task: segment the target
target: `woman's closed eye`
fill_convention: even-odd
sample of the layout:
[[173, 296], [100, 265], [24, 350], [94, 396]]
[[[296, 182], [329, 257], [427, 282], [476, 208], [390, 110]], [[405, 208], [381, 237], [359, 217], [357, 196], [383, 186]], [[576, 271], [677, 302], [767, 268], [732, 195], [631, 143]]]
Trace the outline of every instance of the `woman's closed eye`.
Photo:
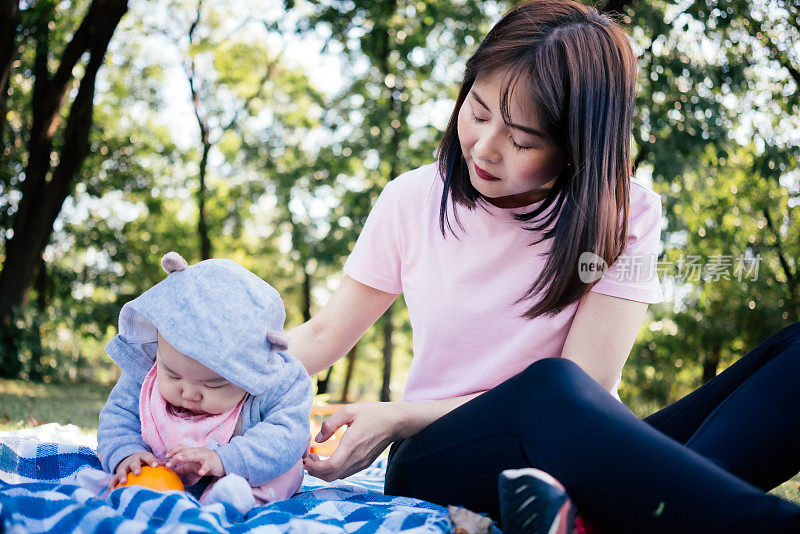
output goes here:
[[[520, 145], [514, 140], [512, 136], [509, 136], [509, 140], [510, 140], [513, 146], [517, 151], [528, 150], [536, 148], [532, 146], [528, 146]], [[471, 110], [471, 115], [474, 122], [478, 124], [482, 124], [488, 122], [488, 119], [484, 119], [479, 117]]]
[[514, 137], [508, 136], [511, 141], [513, 146], [517, 151], [532, 149], [536, 147], [530, 146], [524, 146], [517, 144], [513, 138]]
[[486, 123], [488, 119], [479, 118], [479, 117], [475, 115], [474, 111], [471, 111], [471, 116], [472, 114], [473, 121], [479, 124]]

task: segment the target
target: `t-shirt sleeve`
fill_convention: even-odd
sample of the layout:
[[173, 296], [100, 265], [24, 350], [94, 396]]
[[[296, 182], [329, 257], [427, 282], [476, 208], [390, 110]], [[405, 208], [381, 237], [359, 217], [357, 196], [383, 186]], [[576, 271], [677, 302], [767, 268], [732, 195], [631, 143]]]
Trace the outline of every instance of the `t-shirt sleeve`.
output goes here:
[[608, 269], [591, 290], [597, 293], [651, 304], [662, 303], [664, 299], [658, 276], [657, 261], [660, 245], [661, 209], [661, 198], [651, 193], [636, 207], [632, 210], [632, 219], [629, 225], [628, 240], [622, 254]]
[[344, 273], [359, 282], [382, 291], [394, 294], [402, 293], [401, 272], [401, 237], [399, 233], [403, 224], [401, 215], [399, 191], [393, 182], [389, 182], [384, 188], [369, 214], [362, 230], [343, 268]]

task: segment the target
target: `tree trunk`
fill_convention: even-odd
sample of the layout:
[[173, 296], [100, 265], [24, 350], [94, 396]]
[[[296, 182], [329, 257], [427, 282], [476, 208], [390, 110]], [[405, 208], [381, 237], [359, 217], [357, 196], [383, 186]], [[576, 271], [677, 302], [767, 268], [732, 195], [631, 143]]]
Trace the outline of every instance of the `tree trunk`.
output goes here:
[[[192, 55], [184, 66], [190, 91], [191, 100], [199, 130], [202, 149], [201, 159], [199, 165], [199, 183], [197, 192], [198, 208], [198, 220], [199, 252], [202, 260], [209, 259], [212, 253], [208, 230], [205, 205], [207, 196], [206, 177], [209, 153], [212, 145], [209, 126], [207, 116], [201, 111], [201, 101], [196, 82], [196, 66], [194, 57]], [[194, 45], [195, 39], [195, 33], [199, 25], [202, 14], [203, 0], [198, 0], [195, 17], [189, 29], [188, 38], [190, 46]]]
[[785, 249], [780, 231], [774, 224], [768, 208], [763, 206], [762, 210], [767, 226], [773, 235], [775, 242], [774, 248], [786, 280], [784, 284], [788, 293], [787, 308], [794, 322], [798, 316], [797, 300], [798, 296], [797, 287], [798, 283], [797, 278], [797, 269], [793, 270], [787, 258], [787, 254]]
[[[395, 90], [387, 87], [388, 95], [387, 121], [392, 129], [390, 145], [385, 152], [385, 158], [389, 162], [387, 182], [395, 178], [397, 174], [398, 164], [398, 158], [397, 151], [401, 141], [400, 130], [405, 121], [401, 108], [402, 104]], [[380, 400], [386, 402], [391, 401], [391, 392], [390, 388], [392, 367], [393, 349], [393, 306], [390, 305], [384, 315], [383, 377]], [[389, 61], [391, 53], [388, 32], [380, 34], [381, 44], [379, 53], [381, 74], [385, 77], [393, 73]], [[393, 12], [396, 7], [394, 3], [386, 3], [385, 7]], [[402, 86], [403, 81], [398, 76], [395, 83], [398, 88]], [[397, 119], [401, 126], [395, 127], [391, 124]], [[391, 14], [388, 10], [385, 14], [386, 21]]]
[[[202, 147], [202, 154], [199, 166], [199, 185], [197, 195], [199, 212], [198, 217], [198, 229], [201, 259], [208, 259], [213, 255], [212, 244], [209, 236], [206, 207], [206, 200], [208, 196], [207, 177], [208, 158], [211, 148], [221, 139], [225, 132], [234, 126], [241, 112], [247, 109], [254, 100], [261, 94], [263, 86], [270, 78], [279, 62], [278, 58], [268, 64], [256, 90], [246, 98], [241, 108], [237, 109], [228, 123], [220, 128], [218, 135], [212, 136], [211, 131], [213, 120], [207, 110], [202, 109], [201, 95], [198, 89], [196, 63], [190, 52], [190, 58], [185, 63], [185, 71], [189, 85], [192, 103], [197, 124], [199, 128]], [[194, 45], [196, 38], [196, 32], [201, 22], [204, 0], [197, 0], [196, 15], [189, 29], [188, 38], [190, 46]]]
[[[32, 104], [33, 121], [28, 144], [28, 162], [20, 188], [22, 196], [12, 223], [13, 236], [6, 243], [6, 253], [0, 278], [0, 346], [3, 350], [0, 376], [16, 376], [21, 369], [15, 345], [12, 319], [15, 309], [23, 303], [32, 280], [34, 270], [52, 233], [53, 225], [66, 198], [72, 190], [75, 178], [89, 150], [89, 133], [91, 128], [96, 77], [111, 38], [121, 18], [127, 10], [127, 2], [123, 0], [94, 0], [81, 24], [65, 48], [57, 72], [51, 77], [48, 67], [49, 45], [48, 20], [39, 21], [35, 34], [37, 42], [34, 72], [35, 76]], [[58, 164], [52, 164], [53, 138], [59, 128], [65, 96], [74, 83], [72, 76], [73, 69], [82, 56], [88, 52], [89, 58], [75, 98], [68, 114], [63, 136], [64, 141], [57, 155]]]
[[36, 291], [36, 308], [39, 314], [33, 317], [33, 321], [29, 326], [32, 330], [36, 332], [36, 338], [29, 341], [30, 359], [27, 373], [30, 379], [34, 381], [41, 381], [45, 375], [45, 365], [43, 365], [44, 348], [41, 341], [44, 328], [42, 323], [45, 319], [44, 314], [47, 308], [48, 296], [48, 288], [47, 265], [43, 258], [40, 258], [33, 284]]
[[360, 341], [359, 340], [348, 353], [346, 357], [347, 359], [347, 367], [342, 389], [341, 397], [338, 403], [346, 404], [350, 402], [349, 397], [349, 390], [351, 383], [355, 364], [357, 357], [358, 349]]
[[211, 242], [209, 237], [206, 216], [206, 210], [205, 206], [207, 193], [206, 189], [206, 173], [208, 160], [208, 156], [211, 146], [208, 140], [208, 135], [207, 130], [204, 130], [203, 149], [199, 172], [198, 203], [199, 212], [198, 221], [198, 230], [200, 242], [200, 255], [202, 260], [210, 259], [212, 254]]
[[302, 314], [304, 322], [308, 322], [311, 318], [311, 289], [312, 285], [311, 276], [308, 270], [308, 261], [305, 261], [303, 267], [303, 303]]
[[40, 258], [39, 264], [35, 281], [36, 297], [36, 302], [37, 308], [40, 313], [44, 313], [46, 311], [48, 299], [48, 288], [47, 265], [43, 258]]
[[714, 348], [711, 353], [707, 354], [703, 360], [702, 367], [703, 372], [702, 379], [703, 384], [707, 383], [717, 375], [717, 371], [720, 360], [720, 348]]
[[0, 162], [5, 158], [5, 142], [4, 133], [6, 121], [8, 89], [10, 82], [10, 76], [14, 59], [16, 55], [16, 31], [19, 20], [19, 0], [0, 0]]
[[[310, 273], [308, 271], [308, 261], [306, 260], [303, 265], [303, 275], [302, 294], [303, 302], [302, 311], [303, 321], [308, 322], [311, 318], [311, 287], [312, 285]], [[317, 378], [317, 394], [326, 394], [328, 391], [330, 380], [332, 375], [333, 365], [327, 370], [324, 377]]]
[[330, 382], [332, 375], [332, 371], [335, 364], [334, 362], [328, 369], [324, 376], [325, 377], [317, 377], [317, 387], [316, 394], [322, 395], [328, 393]]
[[391, 401], [391, 394], [390, 387], [393, 350], [393, 344], [392, 340], [393, 334], [393, 306], [390, 305], [384, 315], [384, 341], [383, 358], [384, 364], [382, 390], [381, 388], [380, 400], [386, 402]]

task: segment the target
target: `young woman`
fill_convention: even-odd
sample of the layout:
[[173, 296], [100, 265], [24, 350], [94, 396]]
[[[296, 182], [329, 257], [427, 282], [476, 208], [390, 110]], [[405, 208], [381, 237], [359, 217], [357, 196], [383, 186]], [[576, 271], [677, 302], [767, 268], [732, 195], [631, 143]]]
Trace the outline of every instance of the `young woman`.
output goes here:
[[309, 321], [290, 331], [294, 353], [314, 375], [341, 358], [402, 291], [413, 328], [414, 357], [402, 402], [358, 403], [340, 410], [324, 423], [318, 441], [325, 441], [339, 426], [349, 426], [331, 458], [306, 457], [306, 470], [325, 480], [345, 477], [367, 466], [392, 442], [385, 492], [464, 506], [499, 519], [502, 503], [505, 529], [549, 532], [555, 520], [568, 529], [563, 513], [531, 505], [547, 488], [533, 482], [548, 480], [537, 471], [509, 475], [505, 481], [523, 481], [501, 499], [498, 495], [498, 474], [507, 469], [539, 468], [560, 481], [584, 518], [607, 532], [800, 532], [800, 508], [762, 492], [800, 471], [800, 428], [796, 406], [800, 405], [800, 322], [780, 331], [699, 391], [641, 422], [614, 397], [621, 372], [650, 304], [663, 300], [654, 267], [659, 248], [661, 209], [659, 196], [631, 179], [630, 140], [637, 64], [625, 33], [611, 19], [576, 1], [534, 0], [515, 7], [491, 30], [469, 62], [453, 114], [440, 146], [437, 162], [402, 175], [385, 186], [345, 266], [343, 282], [327, 304]]

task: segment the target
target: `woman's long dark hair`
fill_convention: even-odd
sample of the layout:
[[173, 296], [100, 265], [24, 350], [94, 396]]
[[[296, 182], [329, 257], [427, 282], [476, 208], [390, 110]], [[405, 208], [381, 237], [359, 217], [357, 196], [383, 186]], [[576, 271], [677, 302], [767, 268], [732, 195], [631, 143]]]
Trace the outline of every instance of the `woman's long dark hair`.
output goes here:
[[[500, 105], [504, 120], [509, 123], [509, 95], [511, 91], [526, 91], [535, 108], [541, 126], [563, 153], [566, 164], [546, 197], [529, 213], [515, 215], [520, 222], [528, 222], [526, 229], [543, 234], [532, 245], [553, 238], [544, 269], [518, 303], [544, 293], [524, 315], [528, 318], [556, 314], [585, 295], [594, 284], [581, 281], [578, 272], [579, 255], [591, 251], [610, 265], [621, 255], [627, 239], [631, 166], [630, 149], [636, 78], [636, 60], [626, 34], [615, 20], [575, 0], [531, 0], [516, 6], [493, 27], [468, 62], [456, 104], [438, 151], [439, 168], [444, 184], [440, 213], [441, 232], [445, 234], [448, 195], [452, 196], [453, 202], [472, 209], [485, 200], [471, 184], [457, 131], [458, 114], [478, 74], [501, 70], [507, 74]], [[551, 205], [552, 211], [540, 217]]]

